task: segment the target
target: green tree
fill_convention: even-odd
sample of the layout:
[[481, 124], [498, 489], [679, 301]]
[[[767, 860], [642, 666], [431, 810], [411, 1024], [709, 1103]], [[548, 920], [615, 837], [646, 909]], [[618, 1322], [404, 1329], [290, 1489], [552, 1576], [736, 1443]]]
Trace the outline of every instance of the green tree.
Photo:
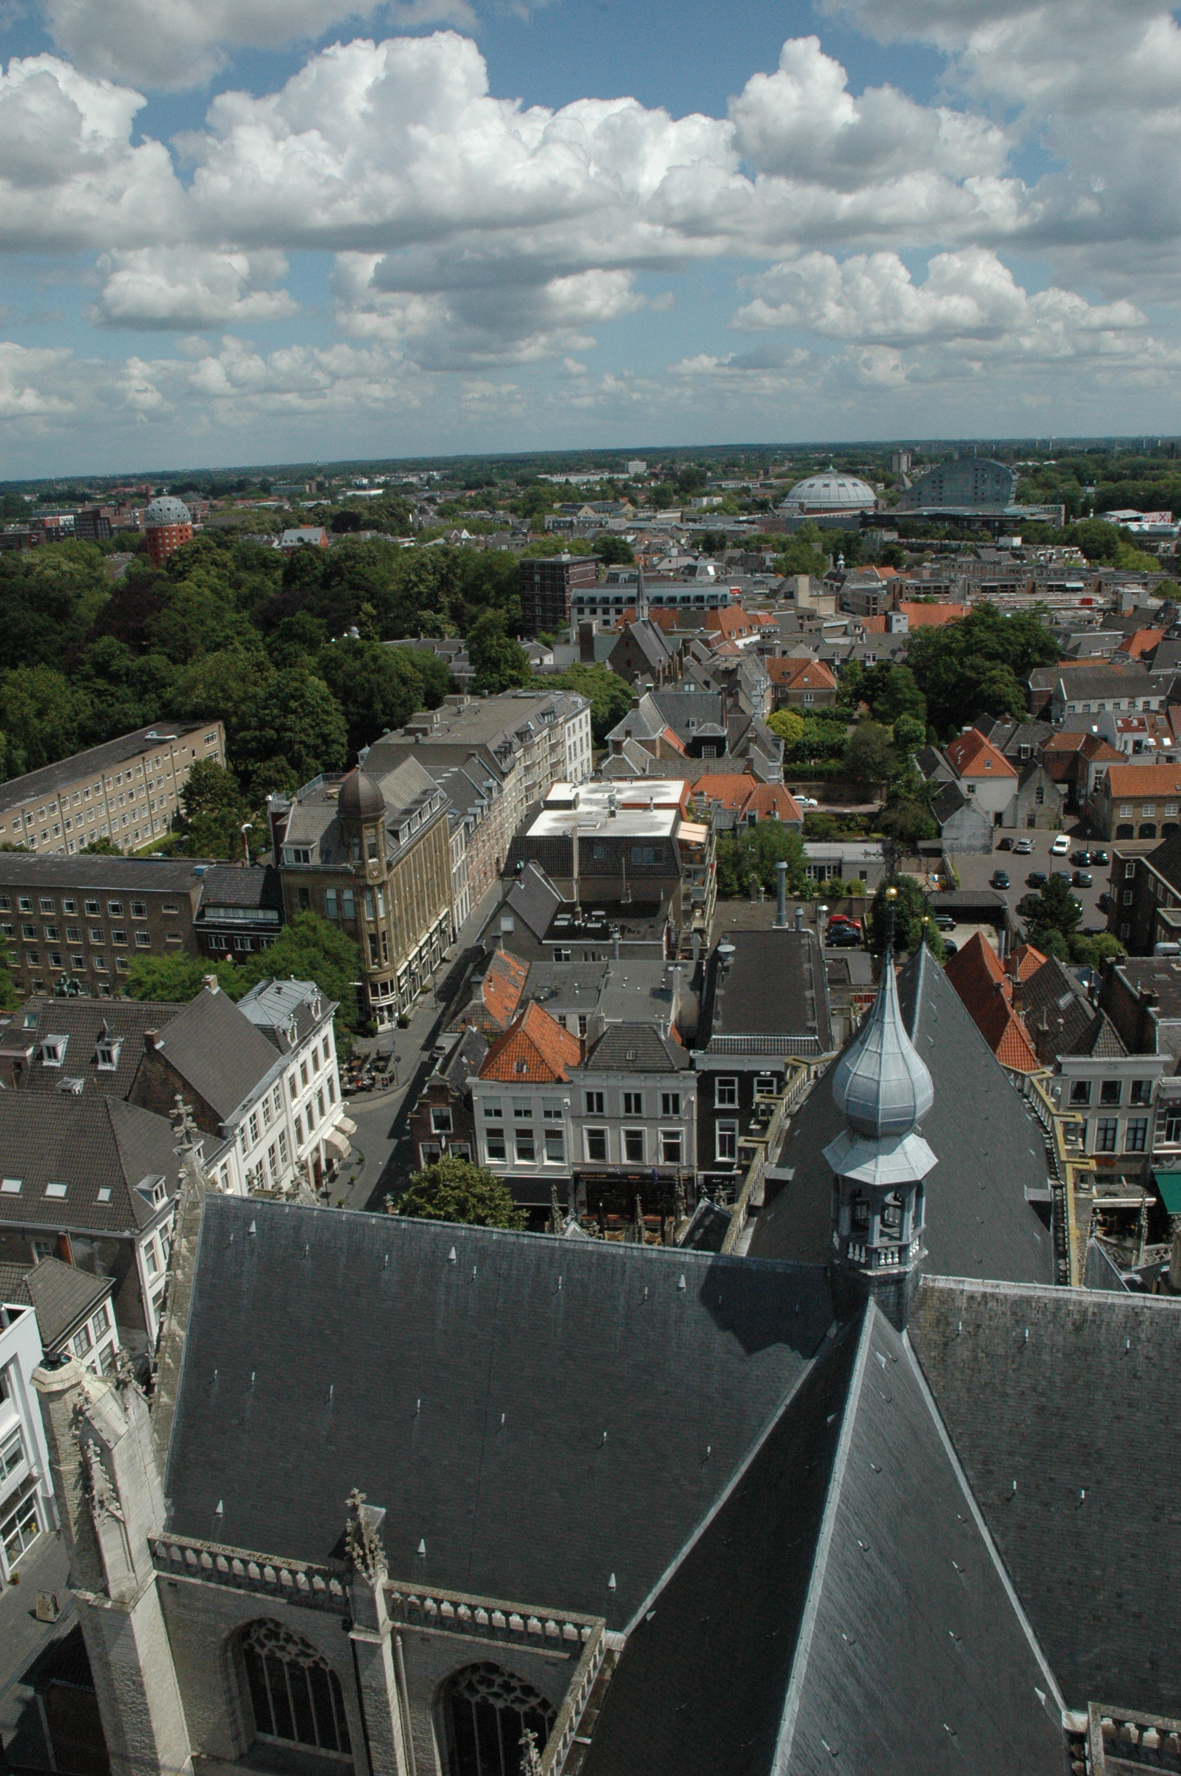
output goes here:
[[1082, 905], [1071, 892], [1069, 884], [1056, 875], [1051, 877], [1040, 892], [1027, 896], [1022, 903], [1021, 910], [1026, 919], [1028, 940], [1038, 948], [1045, 949], [1043, 940], [1056, 931], [1066, 943], [1077, 930], [1083, 915]]
[[926, 738], [926, 724], [910, 715], [897, 716], [893, 723], [893, 733], [895, 744], [908, 753], [913, 753], [924, 745]]
[[238, 972], [246, 988], [270, 978], [312, 980], [339, 1006], [334, 1018], [342, 1051], [347, 1048], [346, 1033], [357, 1028], [359, 1017], [355, 984], [360, 974], [360, 955], [356, 943], [336, 925], [307, 910], [282, 927], [273, 945], [251, 955]]
[[769, 893], [777, 890], [778, 876], [776, 866], [780, 860], [788, 863], [788, 889], [794, 894], [806, 892], [808, 886], [806, 853], [800, 836], [775, 820], [763, 820], [733, 836], [724, 834], [718, 838], [716, 851], [718, 895], [724, 898], [736, 898], [748, 894], [752, 877]]
[[109, 838], [98, 838], [80, 848], [80, 854], [103, 855], [116, 856], [123, 855], [121, 848], [113, 843]]
[[143, 956], [133, 961], [124, 991], [125, 996], [135, 1000], [166, 1004], [187, 1003], [200, 991], [205, 977], [214, 974], [223, 990], [232, 998], [239, 998], [247, 989], [240, 971], [229, 961], [198, 960], [182, 956]]
[[823, 578], [829, 564], [824, 549], [824, 539], [819, 527], [809, 519], [791, 536], [780, 555], [776, 557], [774, 564], [777, 572], [784, 576], [799, 574], [807, 574], [814, 578]]
[[624, 565], [633, 564], [635, 560], [634, 550], [624, 537], [609, 533], [604, 533], [593, 542], [592, 551], [604, 565]]
[[342, 767], [347, 757], [347, 729], [342, 709], [323, 679], [293, 667], [268, 679], [249, 702], [231, 746], [233, 761], [255, 781], [261, 769], [269, 770], [273, 781], [276, 768], [294, 788], [325, 771]]
[[879, 955], [885, 951], [888, 927], [889, 888], [896, 890], [893, 901], [894, 951], [914, 954], [924, 942], [938, 961], [943, 959], [944, 951], [942, 939], [934, 922], [929, 916], [927, 902], [917, 882], [907, 876], [893, 876], [881, 884], [875, 892], [870, 915], [869, 948]]
[[795, 710], [785, 708], [772, 713], [767, 719], [767, 724], [771, 731], [783, 739], [787, 747], [794, 748], [802, 741], [805, 731], [804, 718]]
[[477, 692], [488, 691], [493, 693], [532, 683], [533, 673], [528, 657], [519, 643], [505, 633], [504, 618], [497, 612], [488, 612], [472, 625], [467, 637], [469, 657], [475, 672], [473, 687]]
[[925, 736], [927, 710], [926, 701], [909, 667], [889, 662], [881, 662], [864, 672], [860, 687], [860, 699], [867, 703], [875, 721], [890, 725], [905, 717], [918, 721]]
[[443, 1222], [522, 1230], [525, 1225], [525, 1215], [515, 1204], [508, 1186], [489, 1170], [464, 1159], [447, 1156], [413, 1174], [408, 1188], [396, 1205], [396, 1213], [406, 1216]]
[[877, 820], [877, 830], [894, 838], [910, 849], [920, 841], [935, 838], [938, 826], [926, 802], [916, 797], [902, 796], [887, 802]]
[[427, 700], [427, 681], [419, 661], [435, 663], [435, 656], [368, 640], [344, 639], [323, 647], [317, 658], [316, 669], [332, 691], [343, 712], [347, 726], [348, 751], [353, 754], [376, 739], [385, 731], [400, 728]]
[[1125, 947], [1113, 934], [1104, 932], [1090, 937], [1076, 932], [1066, 939], [1070, 962], [1077, 965], [1087, 965], [1100, 971], [1109, 960], [1114, 960], [1126, 955]]
[[0, 965], [0, 1011], [13, 1011], [17, 1009], [20, 1003], [11, 974], [6, 966]]
[[906, 657], [919, 689], [927, 699], [928, 718], [940, 736], [949, 737], [968, 721], [987, 715], [1023, 714], [1026, 706], [1024, 688], [1032, 671], [1057, 659], [1059, 649], [1036, 609], [1005, 616], [988, 604], [975, 607], [967, 617], [946, 625], [922, 628], [910, 636]]
[[[181, 825], [190, 855], [238, 860], [242, 853], [242, 826], [250, 817], [250, 808], [240, 789], [235, 775], [218, 761], [196, 760], [180, 794]], [[260, 832], [259, 836], [265, 845], [265, 833]]]
[[850, 776], [854, 781], [868, 789], [874, 789], [888, 781], [894, 769], [895, 757], [890, 736], [886, 728], [873, 721], [864, 721], [858, 724], [845, 749], [845, 765]]
[[45, 665], [21, 666], [0, 674], [0, 703], [8, 745], [7, 768], [9, 775], [20, 775], [65, 757], [79, 750], [95, 711], [89, 697], [72, 685], [63, 673]]
[[628, 683], [604, 664], [576, 663], [559, 675], [546, 675], [545, 684], [568, 688], [585, 696], [590, 700], [593, 738], [596, 744], [602, 745], [608, 732], [618, 723], [631, 707], [632, 689]]

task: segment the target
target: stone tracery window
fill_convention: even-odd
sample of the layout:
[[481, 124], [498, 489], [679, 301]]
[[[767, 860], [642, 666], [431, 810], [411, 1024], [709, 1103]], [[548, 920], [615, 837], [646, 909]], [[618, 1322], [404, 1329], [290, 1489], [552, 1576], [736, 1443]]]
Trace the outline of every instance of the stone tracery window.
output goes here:
[[322, 1654], [308, 1641], [271, 1618], [252, 1622], [242, 1633], [240, 1643], [258, 1737], [262, 1740], [307, 1747], [335, 1756], [351, 1757], [351, 1748], [339, 1680]]
[[488, 1661], [466, 1667], [452, 1676], [445, 1687], [445, 1708], [449, 1746], [449, 1776], [518, 1776], [521, 1764], [521, 1741], [526, 1729], [533, 1732], [539, 1750], [546, 1745], [556, 1717], [556, 1710], [537, 1690], [519, 1678]]

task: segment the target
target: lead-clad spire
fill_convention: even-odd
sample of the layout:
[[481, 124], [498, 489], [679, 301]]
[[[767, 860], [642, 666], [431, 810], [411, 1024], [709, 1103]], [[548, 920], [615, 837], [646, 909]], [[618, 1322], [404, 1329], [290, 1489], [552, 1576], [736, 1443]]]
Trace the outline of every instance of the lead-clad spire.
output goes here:
[[935, 1095], [930, 1073], [915, 1049], [904, 1024], [899, 1006], [892, 952], [884, 956], [882, 981], [873, 1010], [855, 1041], [837, 1063], [833, 1079], [833, 1097], [852, 1131], [871, 1140], [907, 1135], [931, 1107]]

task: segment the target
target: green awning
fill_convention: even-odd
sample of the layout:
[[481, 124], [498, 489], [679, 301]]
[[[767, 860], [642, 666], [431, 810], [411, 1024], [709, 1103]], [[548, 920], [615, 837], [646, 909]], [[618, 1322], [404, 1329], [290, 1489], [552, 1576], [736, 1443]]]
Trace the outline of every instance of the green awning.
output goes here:
[[1159, 1171], [1154, 1174], [1155, 1183], [1166, 1210], [1171, 1215], [1181, 1215], [1181, 1171]]

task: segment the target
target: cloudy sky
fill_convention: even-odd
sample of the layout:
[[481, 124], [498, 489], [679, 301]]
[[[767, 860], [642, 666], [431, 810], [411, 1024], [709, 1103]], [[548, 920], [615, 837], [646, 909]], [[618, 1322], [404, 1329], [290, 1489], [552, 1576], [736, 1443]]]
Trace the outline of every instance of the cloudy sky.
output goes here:
[[1160, 0], [469, 0], [391, 0], [355, 11], [355, 0], [0, 0], [0, 476], [593, 444], [1180, 431], [1181, 31]]

